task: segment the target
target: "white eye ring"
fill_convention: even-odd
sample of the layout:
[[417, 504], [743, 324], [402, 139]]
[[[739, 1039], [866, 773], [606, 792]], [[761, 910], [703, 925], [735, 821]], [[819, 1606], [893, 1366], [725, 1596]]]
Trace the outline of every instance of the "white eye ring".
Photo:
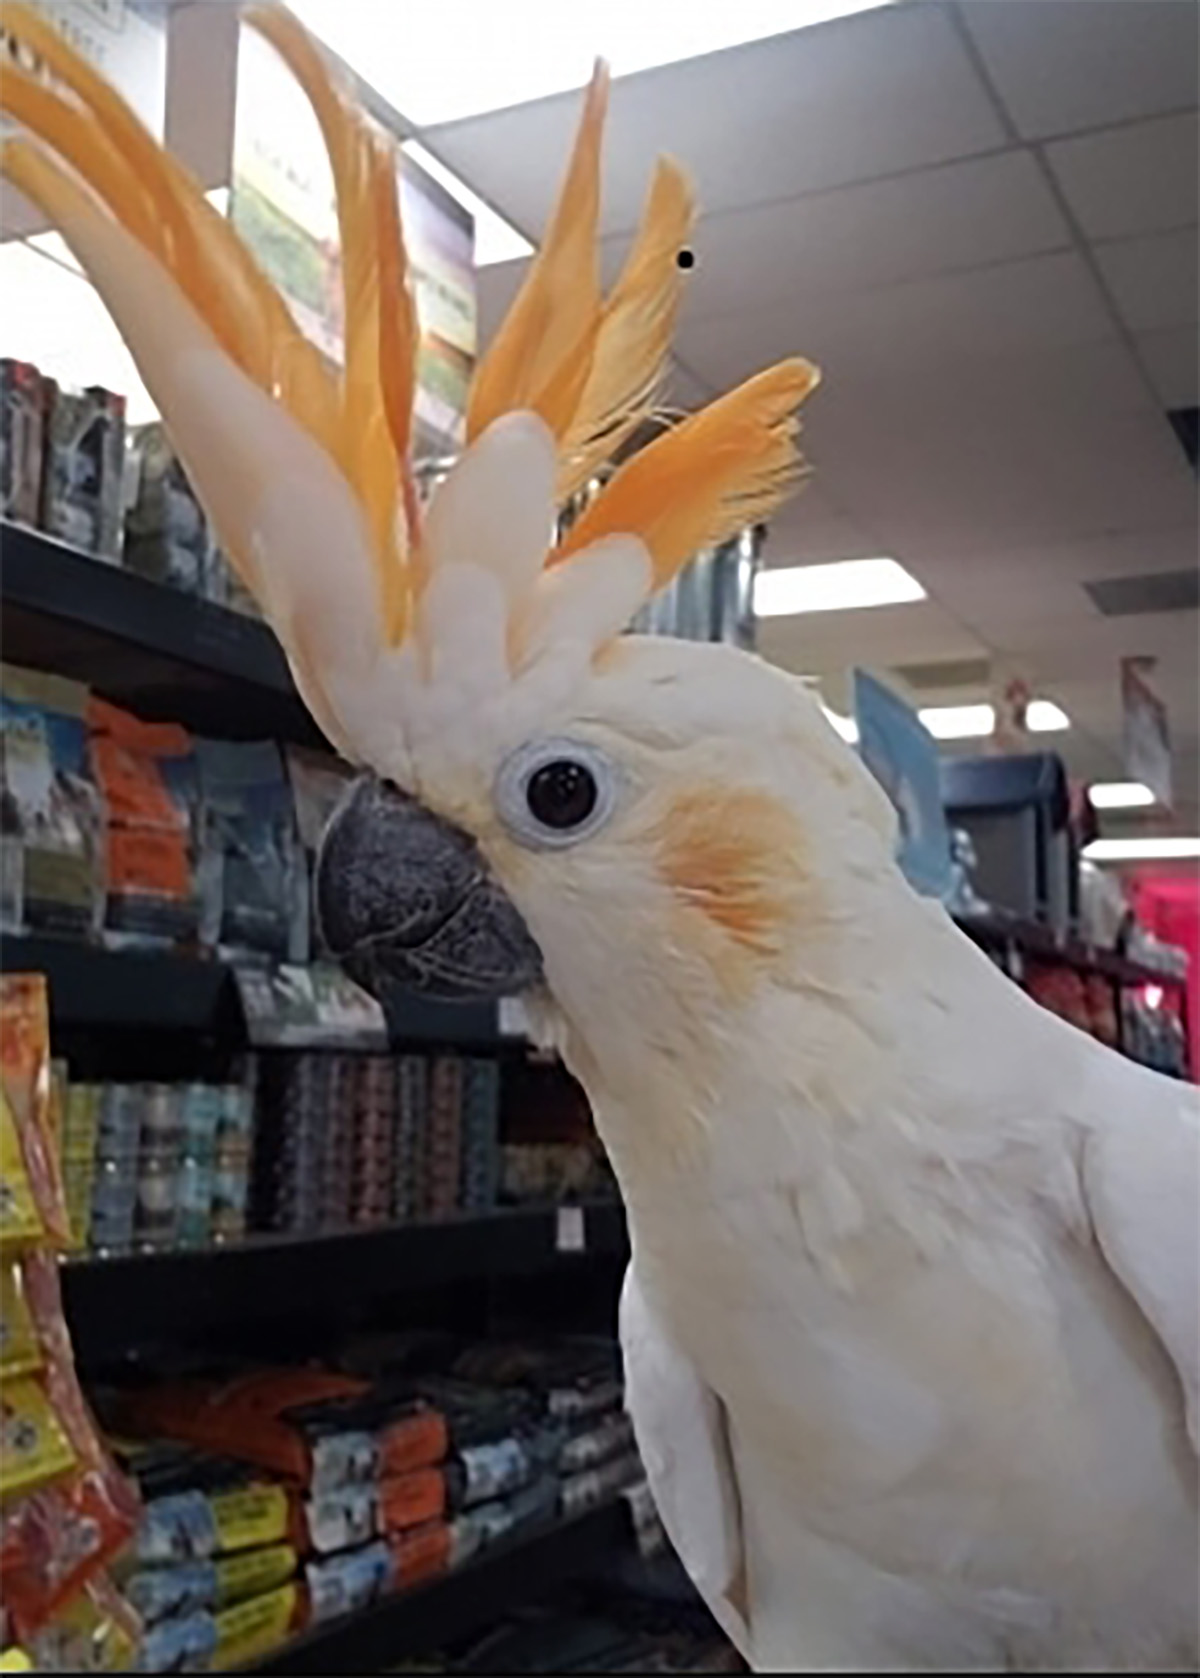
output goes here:
[[[512, 836], [525, 846], [536, 849], [566, 849], [592, 836], [608, 822], [616, 805], [620, 779], [614, 765], [602, 752], [583, 742], [562, 737], [550, 737], [521, 746], [509, 755], [496, 774], [493, 795], [497, 813]], [[581, 808], [590, 792], [592, 801], [579, 817], [560, 826], [539, 819], [531, 805], [531, 786], [536, 800], [539, 773], [561, 766], [580, 771], [588, 791], [579, 790]]]

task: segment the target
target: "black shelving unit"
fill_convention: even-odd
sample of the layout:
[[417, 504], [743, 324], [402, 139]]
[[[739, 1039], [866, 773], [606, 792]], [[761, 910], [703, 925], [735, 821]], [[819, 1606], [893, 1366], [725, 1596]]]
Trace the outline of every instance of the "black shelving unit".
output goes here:
[[632, 1520], [627, 1506], [620, 1500], [496, 1545], [460, 1568], [427, 1584], [387, 1597], [372, 1607], [321, 1625], [280, 1648], [252, 1669], [255, 1673], [305, 1674], [383, 1671], [403, 1660], [455, 1639], [466, 1639], [488, 1627], [528, 1591], [532, 1579], [545, 1591], [590, 1571], [632, 1540]]
[[196, 733], [231, 739], [270, 737], [307, 745], [324, 744], [297, 692], [277, 639], [265, 623], [105, 563], [27, 527], [0, 521], [0, 594], [3, 602], [4, 660], [86, 682], [107, 698], [152, 719], [177, 721]]
[[[243, 1038], [244, 1022], [233, 967], [223, 962], [164, 951], [114, 950], [55, 937], [6, 935], [0, 946], [5, 970], [42, 972], [48, 976], [52, 1023], [56, 1031], [180, 1031], [207, 1037]], [[485, 1002], [441, 1003], [414, 995], [395, 998], [386, 1009], [390, 1038], [397, 1048], [419, 1045], [494, 1048], [502, 1041], [497, 1005]]]
[[[427, 1292], [478, 1277], [494, 1280], [534, 1275], [551, 1267], [605, 1259], [618, 1264], [628, 1253], [623, 1209], [618, 1202], [593, 1201], [581, 1205], [583, 1245], [566, 1242], [558, 1207], [506, 1208], [484, 1215], [328, 1235], [249, 1236], [240, 1243], [208, 1248], [70, 1260], [63, 1268], [64, 1303], [81, 1363], [113, 1362], [148, 1345], [178, 1342], [184, 1324], [187, 1339], [196, 1343], [231, 1323], [271, 1322], [298, 1313], [315, 1318], [336, 1311], [339, 1302], [352, 1300], [356, 1308], [407, 1292]], [[573, 1239], [580, 1230], [574, 1209], [567, 1209]]]
[[957, 923], [964, 932], [984, 948], [1011, 953], [1033, 960], [1066, 965], [1086, 975], [1098, 975], [1120, 986], [1133, 987], [1151, 984], [1166, 987], [1181, 987], [1185, 981], [1127, 958], [1113, 951], [1100, 949], [1078, 938], [1063, 937], [1051, 928], [1040, 923], [992, 912], [983, 915], [958, 917]]

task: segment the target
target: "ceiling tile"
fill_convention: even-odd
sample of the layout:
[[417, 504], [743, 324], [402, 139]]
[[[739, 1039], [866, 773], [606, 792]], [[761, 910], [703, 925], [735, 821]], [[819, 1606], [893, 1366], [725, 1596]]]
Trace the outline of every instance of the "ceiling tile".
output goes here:
[[1042, 0], [1018, 5], [1011, 0], [970, 0], [959, 9], [1018, 131], [1026, 138], [1043, 138], [1183, 109], [1196, 104], [1200, 9], [1186, 0]]
[[1160, 400], [1168, 408], [1200, 405], [1200, 358], [1195, 327], [1139, 333], [1135, 341], [1137, 354]]
[[[939, 5], [890, 6], [757, 43], [620, 79], [613, 84], [606, 140], [603, 232], [619, 233], [635, 226], [655, 157], [665, 151], [680, 158], [693, 175], [703, 207], [712, 214], [998, 149], [1005, 138], [988, 96], [946, 11]], [[578, 94], [553, 98], [426, 131], [429, 148], [532, 237], [544, 226], [565, 163], [579, 109]]]
[[691, 319], [775, 305], [782, 299], [832, 292], [870, 291], [954, 269], [966, 269], [1068, 247], [1069, 228], [1031, 155], [1014, 151], [804, 197], [792, 202], [706, 216], [699, 224], [693, 244], [699, 260], [689, 287], [688, 310]]
[[[1097, 286], [1082, 260], [1073, 253], [1061, 253], [896, 286], [879, 291], [795, 296], [789, 303], [714, 320], [685, 320], [677, 339], [684, 360], [717, 388], [725, 388], [779, 357], [800, 352], [820, 363], [829, 382], [926, 376], [927, 371], [956, 364], [961, 370], [970, 364], [1112, 337], [1111, 321]], [[821, 398], [814, 398], [814, 419]]]
[[884, 552], [877, 538], [831, 504], [822, 489], [819, 481], [806, 485], [784, 505], [771, 521], [764, 550], [764, 562], [768, 566], [831, 563], [842, 560], [877, 557]]
[[910, 605], [844, 612], [833, 612], [761, 620], [758, 629], [758, 649], [763, 656], [797, 673], [820, 676], [827, 701], [841, 708], [849, 708], [849, 695], [842, 682], [855, 665], [882, 672], [896, 663], [977, 657], [984, 651], [981, 641], [935, 601], [928, 601]]
[[1194, 325], [1200, 317], [1200, 256], [1196, 229], [1192, 228], [1145, 238], [1102, 243], [1095, 247], [1095, 256], [1126, 326], [1134, 333]]
[[490, 265], [476, 272], [479, 344], [484, 347], [490, 342], [510, 306], [529, 267], [529, 258], [523, 258], [512, 261]]
[[1091, 239], [1109, 239], [1194, 226], [1197, 222], [1200, 130], [1195, 112], [1136, 124], [1053, 143], [1046, 148], [1047, 159], [1083, 232]]

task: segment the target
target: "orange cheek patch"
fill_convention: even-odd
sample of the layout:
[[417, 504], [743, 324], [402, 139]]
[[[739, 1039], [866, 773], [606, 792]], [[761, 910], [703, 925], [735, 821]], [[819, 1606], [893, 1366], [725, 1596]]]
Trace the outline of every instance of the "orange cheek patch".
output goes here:
[[809, 888], [804, 867], [806, 848], [799, 824], [785, 806], [768, 793], [701, 784], [676, 795], [652, 834], [659, 870], [682, 905], [703, 916], [722, 936], [726, 957], [737, 955], [767, 964], [785, 951], [802, 917]]

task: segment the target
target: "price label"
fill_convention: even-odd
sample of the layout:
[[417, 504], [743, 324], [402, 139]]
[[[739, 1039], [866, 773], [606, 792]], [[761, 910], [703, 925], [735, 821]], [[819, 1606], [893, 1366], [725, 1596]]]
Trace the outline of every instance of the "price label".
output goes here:
[[498, 1007], [498, 1027], [500, 1035], [506, 1037], [528, 1037], [528, 1018], [524, 1004], [519, 998], [507, 997], [500, 999]]
[[586, 1228], [583, 1208], [576, 1206], [564, 1206], [557, 1209], [556, 1248], [559, 1253], [583, 1253], [586, 1249]]

